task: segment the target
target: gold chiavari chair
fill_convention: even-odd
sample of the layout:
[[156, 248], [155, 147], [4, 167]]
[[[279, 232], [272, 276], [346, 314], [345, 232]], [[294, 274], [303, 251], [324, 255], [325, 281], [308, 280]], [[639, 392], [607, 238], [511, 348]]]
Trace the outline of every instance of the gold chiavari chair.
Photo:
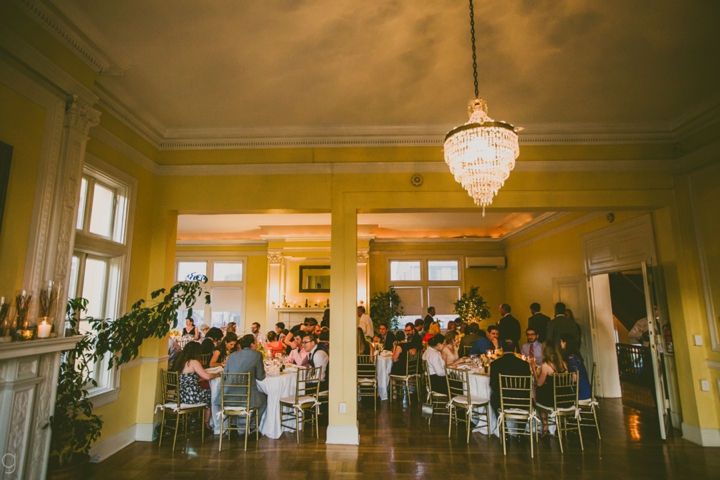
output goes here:
[[[248, 433], [255, 433], [257, 441], [259, 437], [259, 409], [251, 407], [251, 383], [252, 379], [250, 373], [222, 373], [220, 385], [221, 409], [219, 451], [221, 451], [224, 432], [228, 431], [228, 443], [233, 431], [244, 432], [244, 450], [247, 451]], [[226, 417], [228, 421], [228, 428], [224, 426]], [[254, 421], [254, 429], [251, 428]]]
[[399, 387], [403, 395], [407, 393], [409, 403], [411, 402], [410, 387], [411, 383], [414, 383], [418, 398], [420, 402], [420, 396], [418, 376], [418, 362], [420, 355], [419, 353], [412, 354], [407, 351], [406, 358], [406, 375], [390, 375], [390, 401], [392, 402], [395, 393], [395, 389]]
[[[549, 420], [555, 423], [557, 430], [557, 435], [560, 444], [561, 452], [564, 453], [563, 442], [563, 434], [567, 438], [567, 431], [577, 431], [580, 439], [581, 450], [584, 450], [582, 435], [582, 431], [578, 421], [580, 414], [578, 403], [578, 386], [579, 374], [575, 371], [561, 374], [557, 373], [553, 374], [554, 396], [554, 402], [553, 406], [547, 406], [536, 402], [536, 408], [549, 414]], [[569, 424], [567, 419], [571, 419]]]
[[[164, 432], [166, 428], [174, 430], [173, 443], [173, 452], [175, 449], [176, 441], [181, 429], [184, 431], [179, 435], [188, 436], [188, 431], [189, 417], [194, 414], [199, 414], [202, 436], [202, 441], [204, 444], [204, 413], [207, 405], [203, 403], [201, 404], [191, 404], [183, 403], [183, 396], [180, 387], [178, 372], [161, 370], [161, 378], [162, 400], [164, 402], [156, 407], [162, 409], [161, 427], [159, 441], [159, 447], [161, 446]], [[167, 415], [175, 415], [175, 424], [170, 423], [166, 425]]]
[[591, 378], [591, 398], [584, 400], [578, 400], [578, 404], [580, 411], [580, 427], [591, 427], [596, 429], [598, 440], [601, 440], [601, 436], [597, 416], [597, 410], [598, 404], [595, 393], [596, 385], [596, 363], [593, 363]]
[[448, 402], [448, 396], [444, 393], [432, 391], [432, 388], [427, 361], [423, 360], [425, 384], [427, 393], [426, 403], [432, 405], [432, 411], [433, 417], [432, 417], [428, 418], [428, 425], [431, 425], [432, 418], [436, 415], [445, 416], [449, 415], [447, 406]]
[[[280, 399], [280, 419], [281, 427], [296, 431], [296, 442], [299, 444], [301, 427], [305, 424], [315, 425], [316, 434], [316, 438], [319, 438], [319, 409], [320, 403], [318, 398], [320, 381], [322, 377], [322, 367], [299, 368], [297, 372], [296, 390], [294, 396], [286, 397]], [[294, 419], [294, 424], [287, 423]]]
[[506, 456], [507, 434], [530, 436], [531, 458], [534, 458], [533, 425], [538, 420], [533, 407], [532, 384], [532, 376], [516, 376], [499, 374], [501, 404], [498, 419], [498, 426], [500, 430], [500, 438], [503, 445], [503, 452]]
[[[449, 400], [448, 405], [450, 416], [448, 436], [451, 436], [453, 422], [457, 425], [458, 421], [466, 423], [467, 437], [468, 444], [472, 428], [472, 419], [478, 419], [478, 426], [483, 426], [483, 420], [489, 434], [490, 426], [488, 410], [490, 399], [480, 398], [473, 398], [471, 394], [469, 382], [469, 371], [450, 367], [445, 367], [446, 379], [448, 384]], [[458, 417], [458, 408], [465, 411], [464, 418]]]
[[376, 366], [372, 355], [357, 355], [357, 374], [358, 396], [361, 397], [372, 397], [374, 404], [374, 410], [377, 410], [377, 383]]

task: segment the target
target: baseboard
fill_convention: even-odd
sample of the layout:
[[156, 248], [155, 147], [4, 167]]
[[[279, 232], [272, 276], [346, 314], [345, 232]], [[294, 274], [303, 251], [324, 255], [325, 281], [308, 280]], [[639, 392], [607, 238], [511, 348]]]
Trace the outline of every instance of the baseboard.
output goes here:
[[95, 463], [103, 461], [132, 443], [136, 441], [136, 425], [132, 425], [132, 426], [93, 445], [90, 450], [91, 461]]
[[93, 445], [90, 450], [91, 461], [95, 463], [103, 461], [124, 448], [136, 441], [151, 442], [153, 438], [154, 424], [142, 424], [133, 425], [124, 430], [101, 441]]
[[327, 427], [326, 442], [328, 444], [355, 445], [359, 445], [359, 429], [357, 425], [353, 426], [348, 426], [330, 425]]
[[720, 446], [720, 429], [703, 429], [683, 422], [682, 427], [683, 438], [699, 445], [709, 447], [716, 447]]

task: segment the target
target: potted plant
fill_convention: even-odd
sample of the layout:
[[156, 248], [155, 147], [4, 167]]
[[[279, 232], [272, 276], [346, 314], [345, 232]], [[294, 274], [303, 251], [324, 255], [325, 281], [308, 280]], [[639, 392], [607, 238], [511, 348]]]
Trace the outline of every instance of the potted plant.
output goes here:
[[377, 332], [380, 324], [384, 324], [388, 325], [392, 331], [399, 329], [398, 320], [404, 313], [400, 297], [391, 285], [387, 292], [378, 292], [373, 295], [370, 300], [370, 314], [374, 327]]
[[[73, 479], [82, 478], [82, 472], [90, 459], [88, 453], [91, 446], [101, 435], [102, 420], [92, 413], [93, 406], [88, 396], [87, 387], [98, 385], [92, 377], [91, 367], [104, 359], [104, 355], [109, 355], [108, 368], [116, 368], [138, 357], [140, 346], [144, 340], [152, 337], [163, 338], [178, 324], [177, 314], [180, 308], [188, 309], [191, 315], [193, 304], [205, 293], [205, 302], [210, 303], [210, 297], [202, 286], [208, 279], [202, 275], [190, 275], [187, 281], [180, 282], [168, 290], [162, 289], [150, 293], [153, 300], [164, 294], [164, 298], [147, 307], [143, 298], [134, 304], [129, 312], [113, 321], [88, 317], [83, 318], [90, 323], [91, 331], [85, 333], [73, 349], [62, 353], [54, 415], [50, 418], [47, 426], [52, 430], [51, 438], [49, 479]], [[80, 313], [86, 310], [88, 300], [81, 298], [68, 300], [66, 315], [69, 331], [78, 332]]]
[[463, 293], [460, 299], [454, 303], [454, 310], [465, 323], [474, 322], [489, 318], [491, 315], [486, 303], [483, 298], [478, 292], [478, 287], [472, 285], [467, 293]]

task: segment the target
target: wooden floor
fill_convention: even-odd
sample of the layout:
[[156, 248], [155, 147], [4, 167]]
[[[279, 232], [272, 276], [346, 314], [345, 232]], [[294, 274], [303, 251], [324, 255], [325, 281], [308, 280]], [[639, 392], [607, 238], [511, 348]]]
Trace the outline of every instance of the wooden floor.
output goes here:
[[447, 420], [436, 420], [430, 429], [422, 418], [417, 404], [408, 407], [396, 402], [390, 407], [388, 402], [380, 402], [377, 414], [363, 404], [360, 408], [360, 446], [326, 445], [322, 428], [319, 441], [307, 435], [297, 446], [293, 434], [287, 433], [279, 440], [264, 438], [250, 444], [246, 453], [235, 439], [230, 447], [218, 453], [218, 437], [208, 438], [202, 445], [199, 435], [193, 436], [171, 453], [170, 441], [159, 449], [156, 443], [135, 443], [91, 469], [91, 480], [131, 479], [193, 479], [274, 478], [278, 480], [328, 478], [423, 478], [482, 479], [509, 478], [636, 479], [647, 478], [655, 480], [670, 478], [687, 479], [720, 478], [720, 448], [704, 448], [684, 440], [677, 433], [666, 442], [659, 440], [656, 417], [627, 407], [619, 400], [601, 400], [600, 415], [603, 440], [599, 443], [593, 431], [586, 431], [584, 452], [580, 450], [577, 438], [572, 436], [565, 454], [561, 454], [556, 439], [542, 440], [534, 460], [530, 458], [529, 445], [512, 443], [505, 457], [498, 438], [474, 433], [467, 445], [463, 429], [447, 438]]

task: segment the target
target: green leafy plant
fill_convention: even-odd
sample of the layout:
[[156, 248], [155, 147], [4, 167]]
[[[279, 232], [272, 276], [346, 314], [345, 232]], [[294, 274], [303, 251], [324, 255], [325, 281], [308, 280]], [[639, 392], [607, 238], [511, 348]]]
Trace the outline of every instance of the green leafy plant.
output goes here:
[[[205, 294], [205, 303], [210, 303], [210, 296], [202, 285], [208, 281], [204, 275], [190, 275], [186, 281], [177, 283], [167, 291], [163, 288], [151, 293], [151, 299], [163, 298], [148, 307], [143, 299], [135, 303], [129, 312], [113, 321], [107, 319], [83, 318], [91, 325], [91, 331], [84, 333], [74, 348], [63, 352], [60, 368], [55, 411], [47, 426], [51, 428], [51, 457], [58, 466], [65, 466], [71, 463], [76, 453], [88, 454], [91, 444], [100, 437], [103, 421], [92, 413], [92, 403], [88, 398], [88, 388], [98, 386], [92, 376], [92, 370], [97, 363], [102, 361], [105, 355], [109, 355], [108, 369], [115, 368], [136, 358], [143, 341], [149, 338], [163, 338], [178, 324], [178, 310], [186, 308], [191, 316], [194, 303]], [[87, 309], [88, 301], [83, 298], [68, 300], [66, 316], [71, 332], [79, 333], [79, 315]]]
[[384, 324], [389, 325], [391, 330], [398, 330], [399, 317], [403, 315], [404, 311], [401, 303], [401, 299], [393, 287], [390, 287], [387, 292], [377, 292], [370, 298], [370, 316], [373, 321], [375, 331], [378, 331], [380, 324]]
[[454, 303], [454, 310], [464, 322], [478, 322], [491, 316], [490, 310], [487, 308], [487, 304], [478, 292], [479, 288], [472, 285], [467, 293], [463, 293], [460, 299]]

